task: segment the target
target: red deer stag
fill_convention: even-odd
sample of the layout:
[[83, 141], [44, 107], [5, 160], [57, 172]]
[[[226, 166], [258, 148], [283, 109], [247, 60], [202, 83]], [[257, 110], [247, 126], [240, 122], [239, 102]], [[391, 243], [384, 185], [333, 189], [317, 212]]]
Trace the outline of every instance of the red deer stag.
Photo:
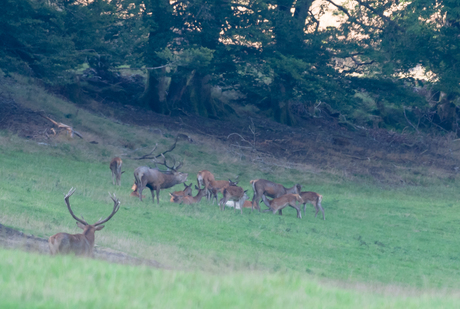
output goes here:
[[148, 187], [151, 191], [153, 203], [155, 198], [155, 190], [157, 194], [157, 202], [159, 205], [159, 197], [160, 189], [165, 189], [170, 188], [177, 184], [184, 183], [187, 179], [188, 174], [176, 171], [183, 165], [182, 161], [176, 168], [175, 164], [171, 167], [166, 164], [166, 160], [163, 154], [164, 162], [159, 162], [155, 161], [155, 163], [161, 164], [166, 166], [170, 171], [161, 171], [158, 169], [153, 169], [144, 166], [136, 168], [134, 172], [135, 183], [138, 188], [139, 199], [142, 201], [142, 192], [145, 187]]
[[[222, 211], [225, 209], [225, 204], [226, 206], [227, 201], [231, 200], [239, 203], [239, 205], [243, 205], [246, 199], [247, 200], [248, 199], [247, 190], [245, 192], [243, 188], [242, 188], [235, 185], [231, 185], [226, 188], [223, 189], [223, 197], [219, 202], [220, 207]], [[236, 211], [236, 206], [234, 202], [234, 211]], [[240, 208], [242, 215], [242, 208]]]
[[116, 157], [112, 159], [110, 163], [110, 168], [112, 172], [112, 177], [113, 185], [121, 185], [121, 176], [122, 172], [121, 170], [122, 166], [122, 162], [121, 158], [117, 157]]
[[[252, 186], [254, 191], [254, 195], [252, 200], [253, 204], [253, 211], [254, 207], [260, 211], [259, 203], [263, 195], [273, 198], [277, 198], [286, 194], [300, 194], [301, 189], [301, 185], [299, 184], [294, 185], [292, 188], [286, 188], [282, 185], [263, 179], [259, 179], [255, 180], [251, 180], [250, 182]], [[279, 213], [282, 214], [282, 212]]]
[[191, 187], [193, 183], [189, 183], [191, 184], [187, 186], [185, 182], [184, 185], [185, 187], [183, 191], [175, 191], [171, 193], [170, 194], [171, 197], [170, 202], [180, 203], [185, 196], [191, 196], [192, 194], [192, 189]]
[[206, 193], [205, 188], [202, 189], [198, 188], [195, 184], [195, 187], [198, 191], [198, 193], [195, 197], [187, 195], [180, 197], [182, 196], [175, 195], [175, 193], [171, 193], [172, 199], [174, 199], [175, 202], [187, 204], [188, 205], [198, 203], [200, 202], [202, 198]]
[[304, 201], [303, 205], [303, 209], [306, 216], [306, 203], [310, 203], [314, 206], [316, 211], [315, 215], [315, 219], [319, 211], [320, 209], [323, 215], [323, 220], [325, 220], [324, 209], [323, 209], [321, 204], [322, 200], [322, 195], [321, 195], [317, 193], [308, 191], [309, 192], [301, 192], [300, 195]]
[[59, 233], [51, 236], [48, 240], [50, 251], [52, 255], [73, 253], [76, 255], [81, 255], [89, 257], [92, 257], [95, 239], [95, 232], [105, 228], [102, 224], [110, 220], [120, 208], [120, 201], [113, 195], [110, 196], [114, 203], [112, 212], [106, 219], [97, 221], [97, 222], [91, 225], [86, 222], [83, 218], [81, 219], [75, 216], [71, 208], [69, 201], [70, 196], [75, 192], [75, 188], [71, 188], [65, 197], [65, 201], [68, 209], [72, 217], [77, 221], [76, 223], [79, 228], [83, 229], [83, 234], [77, 234]]
[[287, 194], [280, 197], [274, 199], [270, 201], [265, 195], [261, 195], [264, 202], [270, 209], [263, 211], [266, 212], [270, 211], [274, 214], [278, 211], [281, 216], [281, 210], [287, 206], [290, 206], [296, 209], [297, 213], [297, 218], [301, 218], [301, 212], [298, 206], [297, 207], [297, 202], [304, 203], [304, 201], [300, 195], [298, 194]]

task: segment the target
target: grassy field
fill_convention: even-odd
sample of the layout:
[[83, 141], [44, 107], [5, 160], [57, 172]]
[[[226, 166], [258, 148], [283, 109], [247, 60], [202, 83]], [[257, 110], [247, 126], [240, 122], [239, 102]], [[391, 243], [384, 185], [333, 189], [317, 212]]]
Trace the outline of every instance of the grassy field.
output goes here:
[[[123, 125], [88, 113], [64, 102], [56, 102], [35, 90], [43, 107], [58, 116], [62, 115], [86, 137], [99, 141], [98, 145], [60, 135], [44, 143], [24, 139], [5, 131], [0, 131], [0, 223], [45, 238], [58, 232], [80, 233], [68, 212], [62, 196], [72, 187], [78, 188], [70, 201], [76, 214], [81, 214], [91, 223], [109, 214], [113, 205], [107, 192], [115, 192], [122, 203], [120, 210], [96, 236], [96, 245], [122, 251], [134, 256], [155, 260], [173, 269], [159, 270], [142, 267], [131, 267], [68, 257], [53, 258], [12, 251], [0, 250], [0, 307], [38, 307], [49, 308], [72, 304], [94, 307], [150, 307], [153, 303], [157, 307], [278, 307], [282, 306], [303, 307], [307, 303], [314, 307], [335, 308], [373, 308], [386, 307], [415, 308], [454, 307], [459, 304], [460, 265], [458, 193], [458, 184], [432, 181], [427, 186], [390, 188], [362, 179], [353, 183], [336, 175], [272, 166], [264, 172], [249, 160], [241, 161], [222, 149], [217, 142], [212, 146], [199, 136], [193, 136], [195, 143], [180, 142], [174, 152], [181, 159], [185, 159], [184, 171], [190, 173], [187, 183], [196, 182], [196, 173], [205, 168], [215, 173], [218, 179], [239, 178], [240, 184], [252, 194], [249, 179], [265, 178], [282, 183], [287, 187], [299, 182], [305, 190], [315, 191], [323, 195], [326, 221], [314, 217], [314, 209], [307, 204], [307, 212], [300, 221], [293, 208], [285, 210], [281, 216], [245, 210], [243, 216], [228, 209], [224, 212], [204, 201], [197, 205], [189, 206], [169, 203], [168, 192], [180, 189], [182, 185], [161, 192], [160, 205], [153, 203], [148, 189], [143, 192], [148, 196], [143, 202], [129, 196], [135, 166], [152, 163], [133, 160], [138, 155], [148, 153], [156, 142], [162, 151], [173, 143], [175, 134], [162, 128], [163, 135], [153, 134], [151, 130]], [[113, 187], [108, 165], [111, 157], [120, 154], [124, 161], [122, 187]], [[17, 96], [17, 101], [31, 107], [36, 103], [30, 96]]]
[[456, 308], [460, 303], [457, 297], [445, 292], [432, 292], [402, 291], [398, 288], [380, 289], [373, 287], [356, 287], [340, 288], [324, 284], [297, 273], [235, 272], [220, 275], [197, 271], [171, 271], [140, 267], [116, 265], [93, 260], [80, 259], [68, 256], [53, 258], [16, 251], [0, 250], [0, 307], [6, 308], [179, 308], [372, 308]]

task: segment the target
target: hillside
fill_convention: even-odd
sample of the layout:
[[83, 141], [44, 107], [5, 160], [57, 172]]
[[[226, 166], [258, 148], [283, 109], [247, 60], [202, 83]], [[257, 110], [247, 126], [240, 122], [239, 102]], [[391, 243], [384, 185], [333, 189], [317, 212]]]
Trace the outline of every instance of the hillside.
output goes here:
[[[127, 106], [110, 106], [96, 101], [75, 105], [50, 93], [30, 80], [18, 76], [0, 80], [0, 224], [5, 225], [0, 240], [2, 244], [0, 270], [0, 305], [34, 304], [38, 307], [61, 307], [66, 301], [88, 306], [101, 305], [100, 294], [111, 300], [104, 306], [143, 307], [156, 301], [168, 307], [238, 307], [275, 308], [287, 303], [294, 308], [303, 308], [306, 302], [325, 308], [450, 307], [458, 305], [459, 274], [457, 241], [459, 229], [456, 140], [447, 135], [434, 137], [347, 127], [331, 118], [306, 118], [296, 127], [289, 127], [252, 115], [245, 115], [231, 122], [203, 119], [194, 116], [170, 117]], [[160, 204], [153, 203], [148, 189], [143, 202], [130, 196], [134, 169], [141, 165], [153, 165], [150, 160], [136, 160], [149, 152], [158, 142], [158, 152], [169, 149], [179, 135], [177, 146], [166, 158], [185, 163], [180, 170], [189, 174], [187, 184], [196, 182], [196, 173], [204, 168], [212, 171], [218, 179], [238, 178], [239, 184], [252, 195], [249, 179], [266, 178], [289, 187], [299, 182], [303, 189], [322, 193], [326, 219], [316, 218], [310, 204], [299, 220], [294, 209], [287, 209], [281, 216], [244, 210], [243, 215], [230, 209], [221, 212], [216, 205], [205, 202], [190, 206], [170, 203], [168, 193], [174, 190], [161, 190]], [[58, 232], [80, 233], [65, 206], [63, 196], [72, 186], [78, 189], [71, 198], [72, 208], [91, 222], [108, 215], [113, 203], [106, 192], [114, 192], [122, 202], [120, 210], [96, 236], [97, 253], [110, 252], [123, 255], [122, 263], [140, 264], [145, 260], [166, 269], [126, 266], [69, 257], [48, 258], [45, 247], [36, 251], [46, 254], [41, 256], [11, 250], [12, 236], [21, 237], [15, 230], [34, 235], [38, 243]], [[121, 156], [124, 162], [121, 187], [112, 186], [109, 165], [112, 156]], [[65, 130], [60, 130], [41, 115], [70, 126], [84, 137], [70, 137]], [[133, 301], [129, 290], [123, 290], [120, 281], [137, 293], [140, 302]], [[29, 238], [17, 240], [18, 248], [27, 249]], [[41, 287], [63, 287], [57, 298], [51, 290]], [[69, 293], [78, 285], [79, 300]], [[93, 291], [86, 290], [88, 279], [95, 286]], [[29, 285], [38, 279], [43, 284]]]

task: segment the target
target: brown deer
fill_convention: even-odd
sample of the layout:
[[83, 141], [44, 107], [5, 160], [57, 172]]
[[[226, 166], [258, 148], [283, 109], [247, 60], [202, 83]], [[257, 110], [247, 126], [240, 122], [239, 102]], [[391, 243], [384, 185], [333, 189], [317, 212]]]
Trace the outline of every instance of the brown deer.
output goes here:
[[290, 206], [296, 209], [297, 213], [297, 218], [301, 218], [301, 212], [298, 206], [297, 207], [297, 202], [304, 203], [304, 201], [300, 195], [298, 194], [287, 194], [280, 197], [274, 199], [270, 201], [265, 195], [261, 195], [264, 202], [269, 208], [270, 209], [263, 211], [266, 212], [272, 211], [274, 215], [277, 211], [278, 211], [280, 215], [282, 214], [281, 210], [287, 206]]
[[200, 189], [203, 185], [205, 187], [206, 193], [206, 200], [207, 198], [208, 202], [211, 197], [210, 183], [214, 181], [215, 181], [214, 175], [209, 171], [207, 170], [202, 170], [197, 173], [197, 180], [198, 186]]
[[[132, 191], [130, 195], [131, 196], [135, 197], [139, 197], [139, 193], [137, 191], [137, 185], [134, 183], [131, 189]], [[145, 195], [142, 195], [142, 198], [145, 198]]]
[[[229, 187], [223, 189], [223, 197], [219, 202], [220, 207], [222, 211], [225, 210], [225, 206], [227, 202], [227, 201], [231, 200], [239, 203], [239, 205], [243, 205], [246, 199], [247, 200], [248, 199], [247, 190], [245, 192], [243, 188], [233, 185], [231, 186], [227, 186]], [[236, 206], [234, 202], [234, 211], [236, 211]], [[241, 208], [240, 207], [241, 214], [243, 213]]]
[[153, 169], [144, 166], [136, 168], [134, 172], [135, 183], [138, 188], [139, 199], [142, 201], [142, 192], [145, 187], [148, 187], [151, 191], [153, 203], [155, 198], [155, 190], [157, 194], [157, 202], [159, 205], [159, 197], [160, 189], [165, 189], [170, 188], [177, 184], [184, 183], [187, 179], [188, 174], [176, 171], [182, 166], [183, 162], [181, 162], [176, 168], [175, 161], [172, 167], [167, 165], [165, 157], [163, 156], [164, 162], [155, 162], [166, 166], [170, 171], [161, 171], [157, 168]]
[[95, 232], [105, 228], [102, 224], [110, 220], [120, 208], [120, 201], [113, 195], [110, 196], [114, 203], [112, 212], [106, 219], [97, 221], [97, 222], [91, 225], [86, 222], [83, 218], [81, 219], [75, 216], [71, 208], [69, 201], [70, 196], [75, 192], [75, 188], [71, 188], [65, 197], [65, 201], [68, 209], [72, 217], [77, 221], [76, 223], [79, 228], [83, 229], [83, 234], [77, 234], [59, 233], [52, 236], [48, 239], [49, 248], [52, 255], [73, 253], [76, 255], [81, 255], [89, 257], [93, 257], [93, 251], [95, 239]]
[[122, 162], [121, 158], [117, 157], [116, 157], [112, 159], [110, 163], [110, 168], [112, 172], [112, 177], [113, 185], [121, 185], [121, 176], [122, 172], [121, 170], [122, 166]]
[[206, 192], [205, 188], [201, 189], [202, 188], [198, 188], [195, 184], [195, 188], [198, 190], [198, 194], [195, 196], [194, 197], [189, 195], [182, 196], [175, 195], [175, 193], [171, 193], [171, 195], [172, 199], [173, 199], [179, 203], [183, 203], [188, 205], [198, 203], [200, 202], [202, 198], [206, 193]]
[[323, 196], [319, 194], [314, 192], [309, 191], [307, 192], [301, 192], [300, 195], [304, 201], [303, 206], [304, 213], [306, 216], [306, 203], [310, 203], [314, 206], [316, 211], [315, 215], [315, 219], [319, 211], [320, 209], [323, 215], [323, 220], [325, 220], [324, 209], [323, 209], [321, 204]]
[[[286, 194], [300, 194], [301, 190], [301, 185], [299, 184], [294, 185], [292, 188], [286, 188], [282, 185], [263, 179], [257, 179], [255, 180], [251, 180], [250, 183], [252, 186], [254, 191], [254, 195], [252, 199], [253, 205], [252, 211], [254, 207], [260, 211], [259, 203], [263, 195], [273, 198], [277, 198]], [[282, 212], [279, 213], [282, 214]]]
[[211, 204], [215, 197], [216, 202], [216, 204], [218, 200], [217, 193], [221, 193], [223, 194], [224, 189], [230, 186], [235, 186], [239, 183], [238, 182], [234, 182], [230, 179], [227, 181], [223, 180], [219, 180], [211, 181], [209, 185], [209, 190], [211, 194]]
[[183, 197], [192, 195], [192, 189], [191, 187], [193, 183], [191, 183], [187, 186], [184, 182], [184, 185], [185, 187], [183, 191], [175, 191], [171, 193], [170, 194], [171, 197], [170, 202], [174, 202], [177, 203], [181, 202]]

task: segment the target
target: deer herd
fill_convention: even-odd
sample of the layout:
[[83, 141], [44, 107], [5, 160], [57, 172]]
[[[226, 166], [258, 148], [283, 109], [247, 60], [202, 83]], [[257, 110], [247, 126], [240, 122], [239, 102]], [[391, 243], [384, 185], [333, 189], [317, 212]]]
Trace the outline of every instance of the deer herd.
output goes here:
[[[158, 205], [160, 189], [167, 189], [179, 184], [184, 184], [184, 190], [169, 193], [171, 202], [189, 205], [199, 203], [205, 195], [207, 201], [212, 203], [216, 202], [223, 212], [226, 206], [233, 207], [235, 212], [239, 208], [242, 215], [244, 208], [261, 211], [260, 204], [261, 200], [269, 208], [263, 211], [281, 215], [284, 208], [289, 206], [297, 210], [297, 219], [302, 217], [301, 204], [306, 215], [306, 203], [312, 204], [316, 211], [315, 216], [321, 211], [325, 221], [324, 209], [321, 204], [323, 195], [311, 191], [301, 192], [301, 184], [296, 184], [291, 188], [287, 188], [282, 185], [263, 179], [250, 180], [254, 193], [250, 202], [246, 191], [235, 182], [231, 180], [216, 180], [213, 174], [206, 170], [199, 171], [197, 175], [197, 185], [193, 186], [199, 192], [193, 197], [192, 190], [192, 183], [186, 184], [188, 174], [177, 171], [183, 164], [168, 166], [165, 157], [162, 153], [163, 163], [154, 159], [155, 164], [164, 165], [168, 170], [162, 171], [156, 167], [152, 168], [146, 166], [142, 166], [135, 169], [131, 196], [137, 197], [142, 201], [145, 196], [141, 194], [146, 187], [150, 189], [152, 196], [152, 201], [155, 202], [155, 191]], [[95, 239], [95, 232], [104, 228], [103, 224], [111, 219], [119, 209], [120, 201], [113, 195], [109, 195], [114, 203], [112, 212], [106, 219], [102, 219], [91, 225], [82, 218], [75, 216], [71, 208], [69, 200], [75, 189], [71, 188], [64, 199], [70, 214], [77, 222], [77, 226], [83, 230], [82, 234], [57, 233], [48, 239], [51, 255], [72, 253], [92, 257]], [[110, 161], [110, 168], [112, 172], [112, 181], [114, 185], [121, 185], [122, 161], [118, 156]], [[218, 193], [223, 197], [218, 201]]]

